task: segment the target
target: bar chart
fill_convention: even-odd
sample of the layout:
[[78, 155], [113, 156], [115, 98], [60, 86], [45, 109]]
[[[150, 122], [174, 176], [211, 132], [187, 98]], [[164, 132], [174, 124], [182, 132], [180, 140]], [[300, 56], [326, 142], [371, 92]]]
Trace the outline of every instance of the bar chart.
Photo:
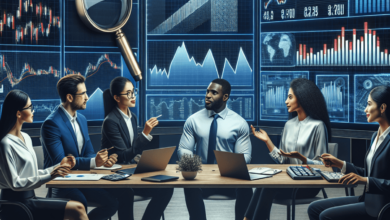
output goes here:
[[299, 44], [299, 48], [296, 52], [296, 65], [299, 66], [390, 66], [390, 56], [388, 48], [381, 47], [381, 36], [377, 35], [377, 31], [369, 28], [368, 22], [363, 22], [364, 32], [358, 31], [358, 29], [352, 29], [352, 39], [345, 38], [347, 31], [345, 27], [341, 27], [341, 31], [339, 35], [335, 35], [334, 42], [332, 45], [327, 44], [323, 44], [321, 50], [314, 51], [312, 46], [305, 44]]
[[350, 12], [354, 12], [356, 15], [369, 14], [381, 14], [390, 12], [390, 1], [388, 0], [354, 0], [354, 6], [355, 8]]
[[349, 75], [316, 75], [316, 83], [319, 88], [324, 96], [326, 102], [327, 108], [331, 122], [344, 122], [349, 123]]
[[278, 71], [265, 71], [260, 73], [260, 119], [268, 120], [273, 121], [284, 121], [288, 118], [288, 114], [287, 109], [285, 103], [288, 93], [290, 83], [293, 79], [298, 78], [309, 78], [309, 72], [302, 72], [288, 71], [284, 72]]

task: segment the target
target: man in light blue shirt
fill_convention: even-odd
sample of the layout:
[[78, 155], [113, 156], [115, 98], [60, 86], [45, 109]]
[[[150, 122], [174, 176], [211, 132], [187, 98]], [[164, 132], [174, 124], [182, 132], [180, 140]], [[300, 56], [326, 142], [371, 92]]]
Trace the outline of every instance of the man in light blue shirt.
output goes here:
[[[215, 164], [216, 162], [213, 150], [223, 151], [244, 154], [246, 162], [249, 163], [251, 159], [251, 152], [252, 148], [249, 136], [249, 127], [246, 121], [239, 115], [232, 110], [228, 109], [226, 105], [230, 95], [231, 87], [229, 82], [223, 79], [215, 79], [210, 84], [207, 89], [205, 100], [205, 108], [190, 116], [185, 123], [178, 150], [178, 154], [179, 158], [185, 154], [193, 155], [194, 153], [200, 156], [203, 164]], [[252, 189], [214, 189], [184, 188], [187, 207], [190, 215], [190, 220], [205, 220], [206, 216], [203, 198], [221, 191], [236, 194], [235, 217], [236, 220], [242, 220], [248, 205], [252, 196]]]

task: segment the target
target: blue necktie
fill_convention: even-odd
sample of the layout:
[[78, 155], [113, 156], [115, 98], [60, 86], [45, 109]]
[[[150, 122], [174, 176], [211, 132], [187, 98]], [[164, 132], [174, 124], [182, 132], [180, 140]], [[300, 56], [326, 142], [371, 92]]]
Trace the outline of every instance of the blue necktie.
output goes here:
[[210, 129], [209, 138], [208, 155], [207, 160], [207, 164], [214, 164], [215, 159], [214, 150], [216, 149], [217, 127], [218, 129], [217, 118], [220, 116], [217, 114], [213, 115], [214, 119], [211, 125]]

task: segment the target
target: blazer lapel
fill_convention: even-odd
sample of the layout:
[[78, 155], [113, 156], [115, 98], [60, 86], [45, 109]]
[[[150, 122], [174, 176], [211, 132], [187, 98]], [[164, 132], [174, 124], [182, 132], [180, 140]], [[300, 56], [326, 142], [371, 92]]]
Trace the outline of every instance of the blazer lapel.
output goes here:
[[[59, 112], [61, 116], [69, 130], [71, 134], [73, 139], [74, 139], [75, 144], [76, 148], [78, 146], [77, 139], [75, 135], [74, 130], [70, 122], [69, 118], [64, 114], [66, 114], [61, 108], [57, 108], [59, 109]], [[77, 152], [79, 152], [78, 149]]]
[[84, 155], [85, 148], [86, 142], [88, 136], [86, 136], [90, 134], [88, 134], [88, 130], [81, 125], [83, 125], [81, 121], [80, 122], [80, 117], [77, 117], [77, 121], [79, 125], [81, 132], [83, 136], [84, 141], [83, 146], [81, 151], [81, 155]]
[[117, 111], [114, 111], [117, 118], [118, 118], [120, 126], [122, 130], [122, 134], [123, 132], [126, 138], [126, 141], [129, 147], [131, 147], [129, 131], [126, 123], [123, 118], [123, 117], [118, 110], [119, 109], [114, 109]]
[[390, 140], [390, 135], [387, 135], [387, 136], [378, 148], [375, 153], [372, 160], [371, 165], [370, 173], [371, 175], [375, 162], [375, 161], [380, 154], [385, 148], [388, 144], [388, 143]]

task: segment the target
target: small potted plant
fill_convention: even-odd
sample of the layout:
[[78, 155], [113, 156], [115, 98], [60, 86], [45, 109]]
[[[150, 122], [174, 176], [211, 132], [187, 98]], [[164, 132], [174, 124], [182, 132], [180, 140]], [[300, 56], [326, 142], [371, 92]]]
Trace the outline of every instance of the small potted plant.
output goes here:
[[178, 165], [178, 166], [176, 169], [181, 172], [185, 180], [193, 180], [196, 176], [198, 172], [202, 171], [202, 165], [201, 158], [197, 155], [193, 155], [185, 154], [181, 157], [180, 161], [177, 161]]

